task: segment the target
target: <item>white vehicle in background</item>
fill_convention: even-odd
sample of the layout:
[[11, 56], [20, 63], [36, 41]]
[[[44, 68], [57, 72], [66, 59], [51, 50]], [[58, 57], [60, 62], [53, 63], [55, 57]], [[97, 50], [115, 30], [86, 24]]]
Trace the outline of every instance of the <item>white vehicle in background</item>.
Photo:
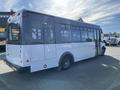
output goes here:
[[109, 36], [104, 36], [104, 41], [106, 45], [120, 45], [120, 38]]
[[118, 45], [120, 45], [120, 38], [117, 38]]
[[109, 45], [118, 45], [118, 41], [116, 37], [110, 37], [109, 41], [108, 39]]
[[70, 68], [73, 63], [76, 62], [90, 58], [95, 57], [99, 55], [104, 55], [106, 49], [102, 39], [103, 34], [102, 30], [99, 26], [91, 24], [79, 22], [80, 21], [75, 21], [57, 17], [43, 14], [31, 11], [26, 10], [22, 10], [17, 12], [12, 16], [8, 19], [8, 25], [7, 29], [8, 33], [6, 48], [6, 61], [8, 65], [16, 68], [20, 70], [22, 69], [25, 70], [27, 69], [31, 72], [33, 72], [46, 69], [55, 67], [59, 67], [60, 70], [64, 70]]
[[109, 45], [109, 40], [108, 42], [109, 38], [109, 37], [104, 36], [103, 40], [105, 44], [105, 45]]

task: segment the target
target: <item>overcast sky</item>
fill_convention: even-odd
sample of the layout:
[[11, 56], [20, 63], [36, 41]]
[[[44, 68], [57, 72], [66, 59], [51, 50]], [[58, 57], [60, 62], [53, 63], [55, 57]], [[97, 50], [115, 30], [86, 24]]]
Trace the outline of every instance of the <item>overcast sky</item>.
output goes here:
[[81, 17], [82, 17], [85, 22], [87, 22], [97, 24], [101, 26], [104, 32], [120, 32], [120, 0], [0, 0], [0, 11], [10, 11], [10, 9], [12, 9], [16, 11], [20, 9], [27, 9], [43, 13], [49, 14], [66, 18], [68, 18], [76, 20]]

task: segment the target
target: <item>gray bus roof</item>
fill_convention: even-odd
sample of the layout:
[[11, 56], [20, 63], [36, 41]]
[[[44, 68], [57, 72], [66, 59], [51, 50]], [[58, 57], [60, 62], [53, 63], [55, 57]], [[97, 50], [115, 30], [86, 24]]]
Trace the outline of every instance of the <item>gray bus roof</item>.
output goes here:
[[37, 12], [24, 9], [22, 9], [23, 13], [25, 12], [32, 13], [40, 15], [43, 15], [48, 16], [54, 18], [65, 20], [73, 22], [80, 23], [86, 26], [87, 25], [89, 27], [93, 27], [99, 29], [97, 28], [101, 29], [99, 25], [92, 24], [84, 22], [76, 21], [78, 20], [73, 20], [61, 17], [50, 15], [42, 13]]

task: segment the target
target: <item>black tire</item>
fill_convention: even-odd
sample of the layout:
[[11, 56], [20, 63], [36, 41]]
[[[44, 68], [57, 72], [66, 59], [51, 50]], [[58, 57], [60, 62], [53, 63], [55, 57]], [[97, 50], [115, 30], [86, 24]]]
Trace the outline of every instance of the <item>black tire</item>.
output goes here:
[[105, 54], [106, 48], [104, 47], [102, 47], [102, 51], [101, 55], [104, 56]]
[[66, 70], [70, 68], [73, 62], [71, 61], [73, 61], [71, 57], [69, 56], [64, 56], [61, 60], [59, 67], [60, 72], [62, 70]]

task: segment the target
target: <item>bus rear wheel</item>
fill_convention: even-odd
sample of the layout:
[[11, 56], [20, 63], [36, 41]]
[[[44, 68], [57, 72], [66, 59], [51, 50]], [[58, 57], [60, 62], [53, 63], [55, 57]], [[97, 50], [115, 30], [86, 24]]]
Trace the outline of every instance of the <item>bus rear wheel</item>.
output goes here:
[[70, 68], [72, 64], [72, 58], [70, 56], [66, 56], [64, 57], [63, 57], [60, 63], [59, 68], [60, 72], [62, 70], [66, 70]]

